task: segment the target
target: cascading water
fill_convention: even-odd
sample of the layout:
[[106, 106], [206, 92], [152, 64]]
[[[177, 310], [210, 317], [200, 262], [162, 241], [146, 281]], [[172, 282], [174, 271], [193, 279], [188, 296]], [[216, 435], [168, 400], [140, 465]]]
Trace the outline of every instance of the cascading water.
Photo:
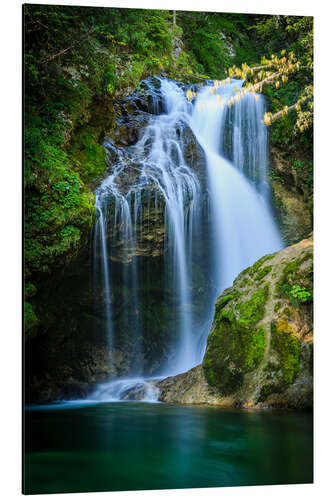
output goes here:
[[[170, 348], [175, 354], [159, 364], [159, 378], [186, 371], [201, 362], [212, 319], [216, 297], [232, 282], [239, 272], [259, 258], [282, 247], [282, 242], [269, 209], [266, 186], [267, 154], [267, 133], [263, 123], [264, 103], [261, 97], [241, 92], [242, 81], [233, 80], [228, 84], [218, 87], [204, 86], [193, 104], [187, 101], [184, 90], [175, 82], [160, 78], [160, 93], [163, 99], [163, 114], [152, 116], [141, 137], [134, 146], [123, 149], [116, 163], [112, 165], [112, 172], [96, 191], [97, 215], [94, 240], [95, 274], [103, 289], [105, 308], [105, 322], [111, 353], [116, 332], [113, 326], [115, 311], [112, 286], [112, 259], [122, 263], [122, 279], [130, 290], [131, 306], [136, 312], [135, 328], [127, 327], [134, 339], [141, 339], [136, 348], [136, 358], [130, 378], [114, 380], [98, 386], [91, 399], [105, 400], [131, 399], [133, 387], [143, 400], [156, 399], [155, 383], [145, 375], [142, 360], [142, 341], [144, 334], [141, 305], [143, 300], [137, 260], [143, 229], [158, 212], [164, 209], [164, 260], [166, 281], [164, 286], [174, 298], [173, 313], [175, 320], [176, 340]], [[194, 298], [192, 269], [201, 237], [206, 202], [202, 183], [197, 172], [189, 167], [184, 158], [183, 130], [190, 128], [204, 152], [208, 177], [209, 214], [213, 252], [206, 254], [206, 259], [212, 260], [210, 281], [215, 285], [204, 319], [198, 322], [193, 315]], [[160, 113], [160, 104], [153, 98], [153, 113]], [[230, 106], [230, 99], [236, 100], [235, 106]], [[105, 145], [112, 150], [112, 144]]]
[[[282, 248], [281, 237], [272, 217], [265, 193], [267, 165], [267, 136], [266, 127], [263, 122], [264, 108], [263, 98], [255, 94], [241, 92], [242, 80], [231, 80], [229, 84], [218, 87], [207, 87], [202, 90], [197, 99], [191, 119], [191, 126], [206, 155], [209, 187], [214, 231], [215, 248], [214, 263], [218, 292], [231, 285], [235, 277], [244, 269], [266, 254]], [[224, 157], [228, 155], [234, 160], [234, 165]]]

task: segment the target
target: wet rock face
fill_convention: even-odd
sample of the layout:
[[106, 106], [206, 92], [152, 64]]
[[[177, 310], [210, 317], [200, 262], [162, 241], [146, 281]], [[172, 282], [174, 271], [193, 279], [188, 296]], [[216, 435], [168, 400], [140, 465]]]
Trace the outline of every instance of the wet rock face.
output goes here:
[[182, 129], [181, 133], [184, 146], [184, 158], [188, 166], [196, 172], [200, 180], [200, 182], [204, 190], [206, 189], [206, 182], [207, 178], [206, 173], [206, 163], [204, 151], [200, 145], [197, 141], [191, 129], [187, 126]]
[[304, 180], [296, 170], [277, 148], [273, 147], [271, 151], [271, 173], [270, 182], [273, 194], [273, 198], [280, 230], [285, 243], [289, 245], [296, 243], [310, 234], [313, 229], [312, 204], [312, 199], [309, 197], [310, 189], [305, 187]]
[[[114, 106], [116, 115], [116, 126], [106, 134], [116, 148], [124, 148], [134, 145], [142, 136], [143, 130], [150, 120], [155, 116], [166, 112], [160, 89], [161, 83], [159, 79], [155, 77], [150, 77], [140, 83], [139, 88], [132, 94], [123, 99], [118, 99], [114, 102]], [[192, 168], [198, 171], [204, 169], [205, 161], [204, 154], [201, 147], [197, 142], [190, 128], [181, 123], [177, 134], [183, 138], [185, 148], [184, 155], [188, 165]], [[199, 91], [199, 86], [195, 85], [178, 84], [185, 92], [188, 88], [194, 91]], [[116, 156], [109, 157], [109, 161], [116, 161]], [[108, 150], [107, 140], [105, 148]]]
[[294, 244], [310, 234], [313, 229], [313, 225], [312, 216], [308, 205], [301, 194], [297, 192], [293, 192], [288, 186], [276, 180], [272, 180], [271, 183], [276, 211], [278, 215], [278, 220], [281, 233], [284, 241], [288, 244]]
[[163, 113], [164, 109], [162, 97], [160, 90], [161, 85], [160, 80], [154, 77], [151, 77], [146, 80], [142, 81], [134, 93], [122, 99], [117, 99], [113, 102], [116, 114], [116, 126], [110, 131], [107, 134], [111, 139], [116, 147], [127, 147], [133, 145], [141, 138], [143, 129], [149, 122], [152, 115], [157, 115]]
[[141, 81], [135, 92], [128, 96], [122, 99], [118, 99], [116, 102], [116, 106], [120, 106], [124, 112], [131, 114], [137, 110], [156, 115], [165, 112], [161, 91], [161, 83], [159, 79], [153, 76]]
[[[111, 248], [110, 257], [111, 261], [127, 263], [131, 261], [133, 257], [147, 256], [157, 257], [164, 253], [168, 245], [167, 237], [164, 226], [165, 220], [165, 200], [158, 184], [150, 181], [144, 188], [139, 188], [143, 165], [146, 161], [152, 144], [152, 138], [149, 134], [145, 137], [139, 153], [134, 147], [143, 137], [146, 127], [150, 125], [153, 127], [155, 116], [166, 112], [160, 90], [161, 84], [159, 78], [151, 77], [141, 82], [139, 88], [132, 94], [123, 99], [115, 100], [116, 117], [116, 127], [110, 131], [105, 139], [104, 144], [107, 155], [107, 175], [117, 171], [114, 181], [120, 194], [127, 197], [131, 210], [139, 203], [141, 207], [133, 228], [136, 238], [136, 245], [132, 248], [123, 244], [122, 224], [120, 220], [114, 224], [110, 214], [107, 231], [108, 239], [108, 248]], [[188, 124], [180, 120], [176, 125], [176, 135], [182, 147], [182, 152], [186, 165], [196, 173], [205, 197], [206, 191], [206, 162], [204, 153]], [[117, 213], [116, 199], [111, 192], [108, 213]], [[194, 89], [195, 85], [186, 85], [178, 83], [185, 92], [187, 88]]]
[[217, 301], [213, 326], [209, 336], [203, 364], [184, 374], [166, 379], [158, 384], [161, 391], [160, 400], [169, 402], [218, 404], [226, 406], [249, 407], [280, 407], [308, 409], [312, 407], [313, 381], [312, 365], [313, 361], [312, 277], [313, 240], [307, 239], [274, 254], [265, 256], [238, 276], [231, 287], [224, 291]]
[[[108, 248], [110, 248], [109, 257], [111, 262], [127, 264], [131, 262], [134, 257], [157, 257], [162, 256], [168, 243], [165, 231], [165, 201], [161, 194], [152, 187], [141, 191], [140, 196], [141, 209], [137, 215], [136, 222], [131, 225], [136, 236], [135, 245], [125, 245], [122, 221], [118, 218], [116, 221], [110, 216], [107, 223], [106, 239]], [[124, 188], [130, 182], [129, 177], [135, 178], [139, 173], [127, 171], [123, 175], [124, 179], [122, 185]], [[114, 199], [110, 196], [110, 212], [114, 212], [117, 210]], [[101, 257], [100, 253], [96, 253], [96, 256]], [[136, 203], [132, 201], [132, 206]]]
[[[133, 307], [132, 291], [130, 287], [124, 289], [120, 281], [113, 286], [111, 300], [115, 310], [114, 327], [117, 332], [112, 349], [108, 345], [106, 331], [105, 303], [106, 297], [103, 288], [93, 288], [91, 262], [87, 253], [67, 268], [60, 281], [54, 280], [42, 293], [38, 315], [46, 318], [38, 335], [25, 345], [26, 365], [26, 403], [48, 402], [61, 399], [73, 399], [85, 397], [91, 392], [95, 384], [122, 376], [130, 376], [143, 369], [146, 374], [153, 374], [159, 371], [167, 352], [173, 356], [168, 347], [176, 328], [172, 313], [173, 301], [177, 300], [171, 294], [163, 296], [163, 262], [161, 258], [154, 259], [150, 264], [155, 281], [144, 281], [144, 292], [141, 305], [144, 312], [142, 316], [144, 336], [140, 339], [137, 330], [137, 312]], [[116, 276], [122, 276], [123, 264], [114, 270]], [[141, 360], [141, 352], [143, 352], [142, 366], [137, 365]], [[161, 305], [163, 299], [165, 307]]]
[[[103, 287], [93, 288], [92, 262], [87, 250], [82, 256], [65, 269], [62, 275], [49, 282], [42, 294], [37, 316], [46, 318], [39, 334], [26, 344], [26, 401], [30, 403], [48, 402], [61, 399], [75, 399], [85, 397], [91, 392], [95, 384], [119, 377], [129, 377], [138, 373], [142, 369], [147, 376], [153, 376], [160, 372], [166, 359], [172, 360], [176, 355], [176, 336], [177, 328], [176, 319], [179, 300], [170, 290], [165, 290], [165, 282], [171, 280], [166, 274], [162, 256], [152, 257], [139, 257], [138, 268], [143, 290], [140, 301], [141, 318], [143, 335], [139, 335], [137, 330], [138, 322], [137, 312], [133, 306], [133, 291], [130, 286], [124, 288], [122, 281], [124, 264], [112, 262], [115, 279], [111, 294], [112, 308], [116, 313], [114, 317], [114, 328], [117, 333], [111, 351], [107, 343], [105, 307], [106, 295]], [[198, 318], [205, 312], [209, 290], [209, 283], [205, 283], [204, 274], [200, 268], [196, 266], [193, 270], [193, 289], [195, 293], [194, 301]], [[145, 277], [148, 265], [150, 277]], [[174, 343], [174, 349], [170, 348]]]
[[117, 118], [117, 127], [113, 132], [112, 136], [115, 146], [119, 147], [123, 147], [130, 146], [134, 144], [141, 138], [143, 129], [149, 122], [151, 115], [148, 113], [141, 111], [135, 111], [130, 115], [123, 115]]

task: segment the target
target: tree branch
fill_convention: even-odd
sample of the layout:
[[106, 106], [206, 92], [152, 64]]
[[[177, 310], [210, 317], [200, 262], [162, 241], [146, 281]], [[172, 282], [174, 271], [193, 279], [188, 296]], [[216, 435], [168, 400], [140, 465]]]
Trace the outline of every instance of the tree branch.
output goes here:
[[84, 35], [81, 39], [74, 42], [73, 44], [66, 48], [53, 55], [49, 56], [48, 58], [41, 62], [41, 64], [45, 64], [63, 55], [74, 48], [75, 47], [80, 44], [88, 38], [93, 30], [92, 28], [88, 33]]

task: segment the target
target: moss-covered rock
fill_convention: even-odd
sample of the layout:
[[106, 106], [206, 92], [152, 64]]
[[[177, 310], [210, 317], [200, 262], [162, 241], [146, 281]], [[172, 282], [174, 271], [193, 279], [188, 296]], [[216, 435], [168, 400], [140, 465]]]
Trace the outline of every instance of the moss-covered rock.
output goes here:
[[[223, 301], [226, 297], [222, 297], [222, 305], [218, 301], [213, 330], [209, 337], [203, 367], [207, 380], [212, 386], [216, 387], [225, 395], [229, 395], [241, 387], [244, 379], [244, 374], [250, 372], [256, 368], [263, 358], [265, 350], [265, 332], [262, 326], [257, 324], [263, 317], [270, 285], [267, 284], [256, 292], [247, 300], [243, 301], [240, 297], [240, 293], [228, 296], [228, 302]], [[231, 306], [237, 301], [236, 307]]]
[[170, 378], [159, 384], [162, 401], [189, 403], [208, 403], [228, 406], [259, 407], [265, 406], [299, 408], [312, 408], [313, 323], [312, 319], [313, 239], [306, 239], [277, 253], [265, 256], [241, 273], [217, 301], [213, 326], [207, 342], [207, 347], [202, 366], [174, 378], [174, 385]]

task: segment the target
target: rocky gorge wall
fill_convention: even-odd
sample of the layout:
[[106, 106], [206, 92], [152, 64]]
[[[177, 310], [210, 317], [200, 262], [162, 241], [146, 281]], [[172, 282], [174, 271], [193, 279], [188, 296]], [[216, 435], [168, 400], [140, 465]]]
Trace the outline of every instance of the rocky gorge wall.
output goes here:
[[[92, 236], [87, 225], [84, 237], [69, 262], [61, 262], [56, 271], [38, 283], [38, 296], [31, 299], [39, 320], [30, 330], [25, 349], [27, 373], [27, 401], [50, 401], [55, 399], [85, 397], [96, 382], [131, 373], [140, 339], [133, 338], [137, 317], [130, 292], [121, 284], [113, 289], [112, 304], [116, 312], [115, 327], [119, 334], [110, 354], [105, 333], [105, 292], [102, 287], [93, 289], [92, 274]], [[93, 191], [109, 173], [114, 163], [139, 140], [145, 127], [153, 115], [163, 113], [163, 105], [159, 89], [159, 80], [153, 77], [141, 82], [139, 87], [129, 95], [106, 103], [94, 103], [84, 124], [73, 131], [67, 146], [74, 162], [82, 169], [98, 159], [102, 175], [87, 178], [86, 187], [93, 198]], [[160, 209], [140, 225], [140, 237], [135, 249], [141, 271], [140, 278], [143, 282], [144, 295], [143, 304], [145, 337], [143, 343], [144, 359], [143, 363], [148, 374], [158, 370], [160, 360], [166, 357], [176, 329], [172, 312], [178, 298], [165, 293], [164, 282], [169, 281], [164, 269], [163, 254], [165, 246], [164, 211], [161, 199]], [[281, 171], [287, 180], [283, 183], [272, 180], [280, 226], [287, 243], [297, 242], [311, 230], [310, 212], [304, 209], [305, 205], [303, 197], [295, 187], [294, 177], [287, 178], [288, 167], [282, 161], [274, 163], [274, 172]], [[207, 306], [211, 292], [205, 253], [209, 253], [210, 240], [206, 238], [206, 246], [193, 272], [193, 288], [195, 315], [199, 319]], [[178, 131], [184, 142], [184, 156], [187, 163], [198, 174], [204, 192], [206, 188], [205, 158], [190, 129], [186, 127]], [[110, 256], [115, 274], [121, 276], [123, 264], [128, 261], [129, 255], [122, 255], [114, 245]], [[129, 159], [122, 183], [124, 192], [137, 174], [137, 166]], [[144, 271], [148, 266], [155, 280], [146, 279]], [[199, 90], [197, 86], [180, 84], [185, 89]], [[194, 373], [204, 377], [204, 373], [201, 369], [194, 369]], [[101, 154], [100, 145], [104, 141], [105, 153]], [[123, 321], [124, 314], [127, 318], [126, 328]], [[87, 146], [90, 140], [92, 149]], [[210, 391], [215, 390], [211, 384]]]

